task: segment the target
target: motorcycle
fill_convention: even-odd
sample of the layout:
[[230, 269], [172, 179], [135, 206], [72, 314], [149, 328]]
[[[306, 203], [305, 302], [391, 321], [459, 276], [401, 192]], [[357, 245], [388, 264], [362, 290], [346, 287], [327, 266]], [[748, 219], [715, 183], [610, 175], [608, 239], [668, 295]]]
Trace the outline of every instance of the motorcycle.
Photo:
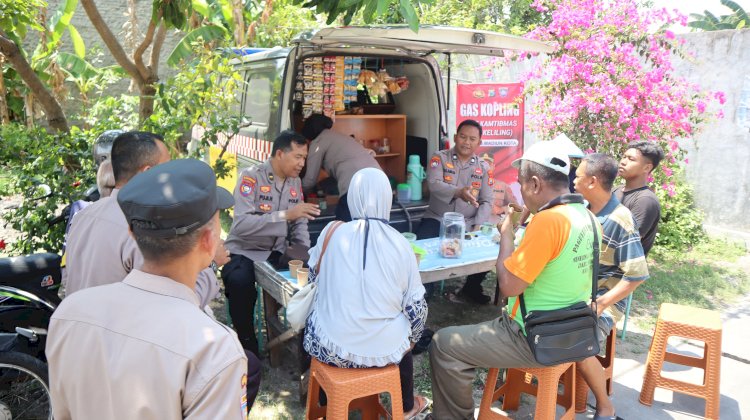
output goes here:
[[13, 258], [0, 258], [0, 420], [13, 419], [51, 419], [51, 401], [49, 391], [45, 350], [47, 331], [52, 314], [59, 304], [61, 300], [58, 294], [61, 283], [60, 255], [43, 253]]
[[22, 419], [33, 420], [52, 420], [51, 398], [48, 382], [47, 365], [40, 359], [30, 356], [25, 350], [34, 338], [35, 333], [18, 327], [18, 332], [14, 334], [6, 333], [0, 333], [0, 420]]

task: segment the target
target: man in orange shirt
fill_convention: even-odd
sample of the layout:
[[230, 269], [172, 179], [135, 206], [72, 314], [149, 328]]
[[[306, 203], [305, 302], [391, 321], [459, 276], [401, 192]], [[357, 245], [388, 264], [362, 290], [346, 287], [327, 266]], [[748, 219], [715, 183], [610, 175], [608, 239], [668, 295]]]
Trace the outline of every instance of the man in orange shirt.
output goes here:
[[525, 205], [534, 214], [517, 249], [514, 245], [514, 225], [511, 217], [506, 217], [500, 228], [501, 242], [497, 265], [498, 281], [502, 295], [509, 298], [507, 307], [499, 318], [479, 324], [445, 328], [435, 334], [430, 352], [435, 419], [473, 419], [474, 409], [472, 386], [476, 367], [542, 367], [535, 359], [526, 340], [523, 320], [518, 307], [518, 296], [523, 293], [527, 311], [560, 309], [581, 301], [590, 301], [595, 240], [593, 229], [601, 229], [584, 205], [582, 195], [569, 193], [568, 186], [569, 161], [567, 155], [546, 141], [531, 146], [519, 160], [513, 161], [513, 166], [519, 167], [519, 181]]

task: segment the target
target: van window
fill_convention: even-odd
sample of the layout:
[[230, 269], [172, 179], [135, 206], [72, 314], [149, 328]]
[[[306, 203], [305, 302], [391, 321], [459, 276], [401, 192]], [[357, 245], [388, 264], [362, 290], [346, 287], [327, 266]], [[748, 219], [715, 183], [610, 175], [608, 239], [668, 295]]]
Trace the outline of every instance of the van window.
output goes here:
[[245, 87], [242, 114], [252, 123], [241, 131], [242, 133], [256, 139], [260, 139], [272, 141], [279, 134], [279, 109], [281, 99], [280, 95], [285, 61], [283, 57], [278, 59], [266, 60], [252, 64], [245, 72]]

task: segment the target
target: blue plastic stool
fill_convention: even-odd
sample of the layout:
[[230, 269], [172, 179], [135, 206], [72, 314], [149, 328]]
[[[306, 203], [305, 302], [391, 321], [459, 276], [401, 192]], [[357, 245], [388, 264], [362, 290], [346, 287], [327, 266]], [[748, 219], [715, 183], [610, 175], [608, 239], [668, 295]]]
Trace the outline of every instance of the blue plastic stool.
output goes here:
[[632, 300], [633, 298], [633, 294], [631, 293], [628, 297], [627, 299], [625, 315], [623, 322], [623, 325], [621, 333], [620, 338], [623, 339], [625, 338], [627, 325], [628, 320], [631, 307]]

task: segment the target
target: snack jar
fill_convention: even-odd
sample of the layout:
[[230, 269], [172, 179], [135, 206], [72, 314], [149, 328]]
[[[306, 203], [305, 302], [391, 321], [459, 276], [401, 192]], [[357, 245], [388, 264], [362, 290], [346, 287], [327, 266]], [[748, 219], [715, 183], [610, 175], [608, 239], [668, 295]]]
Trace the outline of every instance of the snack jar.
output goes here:
[[465, 219], [463, 214], [454, 212], [446, 212], [443, 217], [443, 220], [440, 227], [440, 234], [439, 238], [440, 248], [440, 255], [445, 258], [458, 258], [462, 256], [463, 243], [465, 232]]

